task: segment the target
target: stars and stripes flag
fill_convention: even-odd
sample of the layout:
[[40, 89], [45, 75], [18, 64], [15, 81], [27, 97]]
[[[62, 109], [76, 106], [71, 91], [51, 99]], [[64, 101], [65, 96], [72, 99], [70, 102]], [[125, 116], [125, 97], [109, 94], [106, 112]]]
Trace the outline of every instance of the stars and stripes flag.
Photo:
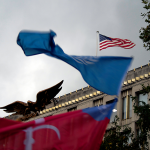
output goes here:
[[99, 50], [106, 49], [108, 47], [112, 47], [116, 46], [121, 47], [126, 49], [130, 49], [134, 47], [135, 45], [133, 42], [127, 39], [113, 38], [105, 36], [101, 34], [99, 34]]

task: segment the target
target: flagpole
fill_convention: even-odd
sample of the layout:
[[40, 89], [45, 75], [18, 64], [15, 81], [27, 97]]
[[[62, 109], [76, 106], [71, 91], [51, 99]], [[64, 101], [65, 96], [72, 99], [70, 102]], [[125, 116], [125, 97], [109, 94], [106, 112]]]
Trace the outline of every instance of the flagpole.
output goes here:
[[97, 31], [96, 34], [97, 39], [96, 46], [96, 55], [97, 57], [97, 52], [99, 49], [99, 31]]

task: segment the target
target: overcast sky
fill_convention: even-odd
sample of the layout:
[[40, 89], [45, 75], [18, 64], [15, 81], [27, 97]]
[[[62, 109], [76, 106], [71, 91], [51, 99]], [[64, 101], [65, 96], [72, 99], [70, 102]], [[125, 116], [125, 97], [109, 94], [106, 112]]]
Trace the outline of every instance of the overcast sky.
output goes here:
[[[0, 68], [1, 72], [0, 77], [0, 106], [3, 106], [18, 100], [26, 102], [28, 100], [35, 101], [38, 91], [48, 88], [63, 80], [64, 80], [62, 91], [56, 96], [60, 96], [82, 88], [88, 86], [85, 82], [78, 71], [64, 62], [47, 56], [43, 54], [34, 56], [26, 57], [20, 47], [15, 43], [19, 32], [24, 29], [31, 30], [48, 31], [51, 29], [56, 32], [57, 36], [54, 41], [63, 49], [65, 53], [72, 55], [83, 55], [96, 56], [96, 31], [98, 31], [102, 34], [110, 37], [117, 38], [129, 39], [137, 45], [131, 49], [123, 49], [118, 47], [108, 48], [98, 53], [98, 56], [134, 56], [134, 59], [130, 69], [136, 68], [146, 64], [150, 61], [149, 54], [143, 47], [143, 43], [139, 38], [139, 30], [142, 26], [145, 27], [144, 19], [140, 16], [141, 12], [144, 12], [143, 5], [140, 0], [65, 0], [27, 0], [23, 1], [19, 0], [11, 1], [13, 0], [0, 0], [0, 57], [1, 55], [0, 64]], [[8, 115], [4, 111], [0, 110], [0, 117]]]

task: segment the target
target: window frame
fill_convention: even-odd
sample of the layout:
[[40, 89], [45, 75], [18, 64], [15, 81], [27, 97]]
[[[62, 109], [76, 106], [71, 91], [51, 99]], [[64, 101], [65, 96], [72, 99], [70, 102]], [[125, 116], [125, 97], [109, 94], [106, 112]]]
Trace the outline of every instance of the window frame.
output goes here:
[[[108, 123], [112, 123], [113, 122], [115, 117], [117, 114], [117, 112], [118, 110], [117, 109], [117, 103], [112, 111], [112, 113], [110, 118], [110, 122]], [[110, 104], [114, 102], [115, 99], [114, 99], [107, 101], [106, 104]], [[116, 112], [113, 112], [114, 108], [115, 109], [117, 110]]]
[[[127, 115], [126, 115], [128, 113], [126, 111], [127, 106], [126, 105], [127, 105], [127, 96], [123, 97], [123, 99], [122, 99], [122, 120], [126, 120], [127, 119]], [[125, 112], [124, 112], [124, 99], [125, 99]], [[124, 116], [126, 116], [124, 117]], [[124, 114], [125, 113], [125, 114]]]
[[[93, 106], [95, 107], [103, 105], [103, 98], [100, 98], [93, 101]], [[98, 104], [94, 104], [97, 103], [98, 102]]]
[[67, 109], [67, 112], [69, 112], [77, 110], [77, 106]]
[[[148, 93], [144, 94], [142, 94], [139, 92], [137, 92], [137, 95], [138, 99], [138, 106], [142, 106], [143, 105], [142, 102], [139, 102], [140, 101], [143, 101], [141, 100], [140, 99], [140, 95], [145, 96], [143, 95], [147, 95], [147, 100], [146, 104], [148, 104]], [[144, 100], [143, 102], [145, 102]]]

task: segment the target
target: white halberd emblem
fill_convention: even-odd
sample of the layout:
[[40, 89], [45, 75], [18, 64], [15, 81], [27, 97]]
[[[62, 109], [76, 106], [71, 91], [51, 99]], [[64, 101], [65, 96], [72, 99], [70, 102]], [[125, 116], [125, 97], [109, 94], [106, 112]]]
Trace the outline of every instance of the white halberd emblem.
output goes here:
[[[58, 129], [59, 128], [54, 127], [56, 126], [50, 125], [40, 125], [42, 126], [38, 126], [34, 128], [30, 127], [25, 130], [23, 130], [26, 134], [26, 139], [24, 140], [25, 150], [32, 150], [32, 145], [35, 141], [32, 136], [32, 133], [37, 130], [47, 128], [47, 129], [51, 129], [55, 131], [59, 139], [60, 139], [60, 133]], [[45, 120], [44, 118], [39, 118], [41, 119], [35, 120], [36, 125], [37, 124], [38, 124], [46, 121]]]

